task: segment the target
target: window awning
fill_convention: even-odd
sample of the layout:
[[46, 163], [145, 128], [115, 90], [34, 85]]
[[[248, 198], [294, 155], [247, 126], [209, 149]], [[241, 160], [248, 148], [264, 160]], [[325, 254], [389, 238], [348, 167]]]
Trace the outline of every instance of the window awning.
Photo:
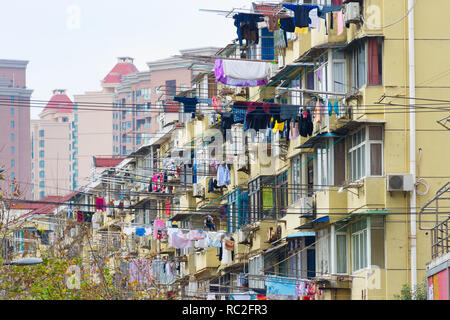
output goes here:
[[367, 211], [353, 213], [338, 221], [335, 222], [338, 223], [343, 223], [354, 220], [360, 217], [365, 216], [378, 216], [387, 215], [390, 213], [386, 210], [365, 210]]
[[289, 238], [306, 237], [311, 236], [315, 236], [315, 232], [303, 232], [299, 231], [301, 232], [297, 232], [293, 234], [291, 234], [285, 237], [288, 238], [289, 240]]
[[282, 249], [283, 247], [287, 246], [287, 243], [283, 243], [281, 244], [276, 246], [272, 248], [268, 249], [264, 252], [264, 256], [265, 255], [271, 252]]
[[325, 132], [327, 133], [325, 133], [317, 134], [309, 139], [304, 143], [296, 148], [296, 149], [305, 148], [311, 148], [321, 140], [324, 139], [329, 138], [340, 137], [344, 136], [342, 134]]
[[314, 223], [324, 222], [328, 222], [330, 221], [329, 216], [323, 216], [325, 217], [321, 217], [312, 221]]

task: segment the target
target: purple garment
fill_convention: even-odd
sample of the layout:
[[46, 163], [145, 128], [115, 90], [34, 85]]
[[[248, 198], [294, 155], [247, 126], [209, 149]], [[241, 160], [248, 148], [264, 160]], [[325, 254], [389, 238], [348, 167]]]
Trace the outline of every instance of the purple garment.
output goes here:
[[188, 239], [189, 238], [180, 231], [174, 231], [176, 230], [169, 232], [169, 244], [173, 247], [177, 249], [188, 248], [192, 247], [192, 241]]
[[148, 260], [144, 259], [140, 260], [137, 260], [133, 259], [129, 264], [129, 273], [130, 279], [129, 277], [130, 282], [131, 282], [135, 281], [140, 284], [148, 284], [150, 283], [151, 273], [151, 269]]
[[257, 80], [246, 80], [236, 79], [226, 76], [223, 69], [223, 60], [219, 59], [215, 59], [215, 72], [216, 82], [220, 82], [231, 86], [248, 87], [267, 85], [268, 82], [267, 79]]

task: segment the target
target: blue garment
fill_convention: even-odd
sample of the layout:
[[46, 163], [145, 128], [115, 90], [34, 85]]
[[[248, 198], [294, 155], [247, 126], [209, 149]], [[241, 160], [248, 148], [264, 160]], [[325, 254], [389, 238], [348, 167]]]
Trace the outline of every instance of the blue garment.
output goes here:
[[227, 167], [228, 166], [220, 164], [217, 171], [217, 185], [220, 186], [225, 186], [230, 184], [231, 183], [230, 176], [230, 172]]
[[[291, 32], [291, 33], [295, 32], [295, 26], [294, 19], [290, 17], [286, 18], [281, 18], [280, 21], [280, 28], [286, 32]], [[287, 40], [287, 38], [285, 35], [285, 39]], [[286, 42], [287, 44], [287, 41]]]
[[202, 103], [210, 105], [212, 105], [212, 99], [210, 98], [197, 98], [198, 102], [198, 103]]
[[136, 228], [136, 235], [139, 236], [143, 236], [145, 233], [145, 228]]
[[332, 112], [333, 110], [331, 101], [328, 101], [328, 113], [330, 117], [332, 114]]
[[294, 11], [295, 18], [294, 16], [295, 25], [296, 27], [303, 28], [308, 27], [311, 22], [311, 20], [309, 17], [309, 11], [317, 8], [318, 9], [319, 7], [315, 5], [299, 5], [287, 4], [283, 4], [283, 7], [293, 11]]
[[339, 11], [343, 8], [340, 6], [320, 6], [318, 9], [318, 17], [323, 18], [321, 19], [326, 19], [326, 14], [330, 12]]
[[193, 184], [197, 183], [197, 166], [196, 162], [193, 166], [192, 173], [192, 183], [195, 183]]
[[194, 116], [196, 111], [196, 106], [198, 102], [198, 99], [196, 98], [178, 97], [174, 97], [174, 101], [180, 102], [183, 103], [184, 107], [184, 112], [187, 113], [193, 113]]
[[334, 110], [337, 116], [338, 114], [339, 116], [339, 106], [338, 101], [335, 101], [334, 104]]
[[237, 33], [239, 41], [240, 46], [242, 46], [242, 41], [244, 37], [248, 40], [255, 40], [255, 39], [251, 39], [246, 35], [245, 35], [243, 31], [244, 26], [248, 31], [253, 32], [256, 38], [256, 44], [259, 42], [257, 41], [258, 35], [258, 31], [257, 22], [263, 21], [263, 15], [253, 14], [241, 13], [237, 14], [233, 16], [234, 23], [237, 29]]
[[247, 113], [247, 109], [245, 106], [244, 108], [240, 107], [232, 107], [233, 113], [233, 117], [234, 123], [242, 123], [246, 120], [245, 119]]

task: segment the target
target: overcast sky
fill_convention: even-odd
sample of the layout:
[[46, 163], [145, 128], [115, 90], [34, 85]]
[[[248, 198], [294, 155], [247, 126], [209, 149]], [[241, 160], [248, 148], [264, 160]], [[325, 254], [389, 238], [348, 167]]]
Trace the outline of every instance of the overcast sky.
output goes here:
[[[147, 70], [146, 62], [179, 54], [179, 50], [208, 46], [223, 47], [236, 37], [236, 30], [232, 19], [213, 13], [200, 12], [201, 9], [229, 10], [233, 8], [249, 8], [252, 1], [246, 0], [129, 0], [125, 1], [111, 0], [17, 0], [2, 2], [0, 13], [0, 59], [28, 60], [27, 77], [27, 87], [34, 90], [32, 100], [47, 100], [51, 97], [53, 89], [66, 89], [69, 96], [100, 89], [100, 82], [116, 63], [119, 56], [129, 56], [135, 58], [134, 63], [140, 71]], [[41, 109], [32, 108], [32, 118], [36, 118]]]

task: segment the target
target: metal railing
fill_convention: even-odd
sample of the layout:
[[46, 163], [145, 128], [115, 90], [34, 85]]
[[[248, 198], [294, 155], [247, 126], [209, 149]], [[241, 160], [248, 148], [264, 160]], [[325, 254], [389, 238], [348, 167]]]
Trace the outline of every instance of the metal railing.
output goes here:
[[448, 218], [431, 229], [431, 247], [432, 259], [434, 259], [445, 254], [449, 252], [450, 247], [449, 228], [450, 218]]

